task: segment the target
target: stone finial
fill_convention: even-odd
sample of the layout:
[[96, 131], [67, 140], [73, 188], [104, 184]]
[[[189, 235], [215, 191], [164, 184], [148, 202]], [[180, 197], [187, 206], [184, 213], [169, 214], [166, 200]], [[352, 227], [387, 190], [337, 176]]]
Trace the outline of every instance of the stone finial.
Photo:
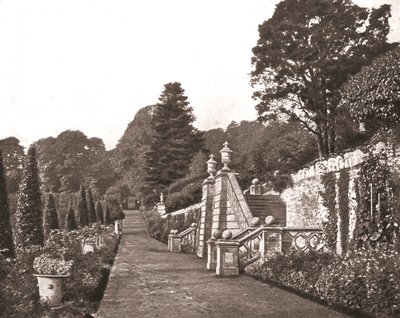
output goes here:
[[221, 156], [221, 161], [224, 165], [224, 168], [223, 166], [222, 171], [229, 171], [230, 169], [228, 166], [231, 162], [232, 151], [229, 147], [229, 143], [226, 141], [223, 145], [224, 147], [220, 150]]
[[256, 185], [260, 184], [260, 182], [258, 178], [254, 178], [252, 181], [253, 186], [254, 185]]
[[210, 159], [206, 162], [207, 166], [207, 171], [210, 175], [210, 177], [214, 177], [213, 176], [216, 172], [217, 161], [214, 159], [214, 155], [212, 153], [210, 156]]

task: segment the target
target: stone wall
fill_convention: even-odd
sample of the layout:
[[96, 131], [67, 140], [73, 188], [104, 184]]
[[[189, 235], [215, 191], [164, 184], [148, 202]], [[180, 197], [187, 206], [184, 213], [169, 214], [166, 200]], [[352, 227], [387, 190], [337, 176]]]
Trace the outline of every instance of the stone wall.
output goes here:
[[[293, 187], [285, 189], [280, 196], [286, 204], [287, 222], [287, 227], [321, 227], [322, 223], [327, 218], [327, 210], [323, 205], [323, 201], [319, 192], [324, 191], [320, 177], [329, 172], [334, 172], [337, 181], [338, 180], [341, 169], [348, 169], [350, 177], [349, 188], [349, 239], [353, 238], [353, 234], [355, 226], [357, 205], [356, 207], [355, 182], [360, 166], [367, 156], [367, 151], [364, 152], [359, 149], [346, 153], [344, 155], [317, 162], [309, 167], [303, 169], [292, 175], [293, 183]], [[374, 153], [385, 149], [389, 158], [389, 164], [394, 171], [400, 172], [400, 146], [392, 146], [388, 148], [382, 143], [378, 143], [374, 148]], [[340, 229], [338, 232], [338, 248], [342, 239], [340, 236]], [[339, 230], [341, 221], [339, 213], [337, 213], [338, 217], [338, 228]], [[336, 208], [338, 211], [338, 203], [336, 203]], [[336, 196], [339, 194], [336, 188]], [[337, 196], [335, 201], [338, 202]]]

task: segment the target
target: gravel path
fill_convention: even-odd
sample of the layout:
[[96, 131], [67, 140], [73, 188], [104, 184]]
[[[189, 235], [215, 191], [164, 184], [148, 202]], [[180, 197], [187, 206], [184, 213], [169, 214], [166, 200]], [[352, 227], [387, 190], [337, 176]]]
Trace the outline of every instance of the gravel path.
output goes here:
[[149, 237], [144, 220], [139, 211], [125, 211], [126, 217], [123, 224], [123, 233], [118, 252], [100, 308], [95, 317], [99, 318], [162, 317], [180, 317], [184, 318], [199, 317], [226, 317], [230, 318], [239, 317], [272, 317], [282, 318], [289, 317], [293, 318], [312, 317], [335, 318], [350, 317], [288, 292], [245, 276], [230, 278], [217, 278], [213, 272], [206, 271], [206, 260], [198, 258], [195, 254], [180, 254], [168, 252], [166, 245]]

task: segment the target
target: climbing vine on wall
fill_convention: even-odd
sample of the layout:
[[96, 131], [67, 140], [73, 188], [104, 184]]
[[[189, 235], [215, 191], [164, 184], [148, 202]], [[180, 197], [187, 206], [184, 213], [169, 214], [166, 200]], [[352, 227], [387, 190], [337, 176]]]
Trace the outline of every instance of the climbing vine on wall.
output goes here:
[[356, 233], [357, 247], [375, 247], [381, 244], [393, 244], [396, 236], [398, 235], [398, 218], [391, 190], [393, 186], [392, 176], [389, 168], [387, 154], [383, 152], [376, 153], [370, 152], [367, 159], [362, 163], [358, 177], [360, 185], [360, 208], [357, 217], [357, 224]]
[[349, 221], [349, 183], [350, 179], [348, 170], [342, 169], [340, 173], [338, 181], [338, 202], [340, 221], [340, 227], [341, 247], [343, 252], [346, 252], [348, 248]]
[[323, 205], [327, 208], [328, 212], [326, 220], [322, 223], [326, 245], [332, 252], [336, 252], [337, 232], [337, 220], [338, 218], [336, 212], [336, 189], [335, 191], [336, 178], [334, 172], [330, 172], [321, 176], [321, 181], [323, 185], [324, 189], [320, 194], [323, 200]]

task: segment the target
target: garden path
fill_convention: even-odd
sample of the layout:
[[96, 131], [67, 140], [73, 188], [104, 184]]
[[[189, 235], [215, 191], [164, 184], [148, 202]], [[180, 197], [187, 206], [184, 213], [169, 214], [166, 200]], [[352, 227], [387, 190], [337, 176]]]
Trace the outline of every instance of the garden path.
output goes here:
[[118, 252], [103, 299], [96, 317], [100, 318], [161, 317], [203, 318], [212, 317], [258, 317], [285, 318], [320, 317], [329, 318], [350, 317], [281, 289], [263, 283], [246, 276], [242, 276], [231, 278], [217, 278], [214, 273], [206, 270], [206, 261], [193, 254], [179, 254], [168, 252], [165, 244], [149, 237], [143, 217], [139, 211], [124, 211], [126, 215], [123, 225], [123, 233]]

